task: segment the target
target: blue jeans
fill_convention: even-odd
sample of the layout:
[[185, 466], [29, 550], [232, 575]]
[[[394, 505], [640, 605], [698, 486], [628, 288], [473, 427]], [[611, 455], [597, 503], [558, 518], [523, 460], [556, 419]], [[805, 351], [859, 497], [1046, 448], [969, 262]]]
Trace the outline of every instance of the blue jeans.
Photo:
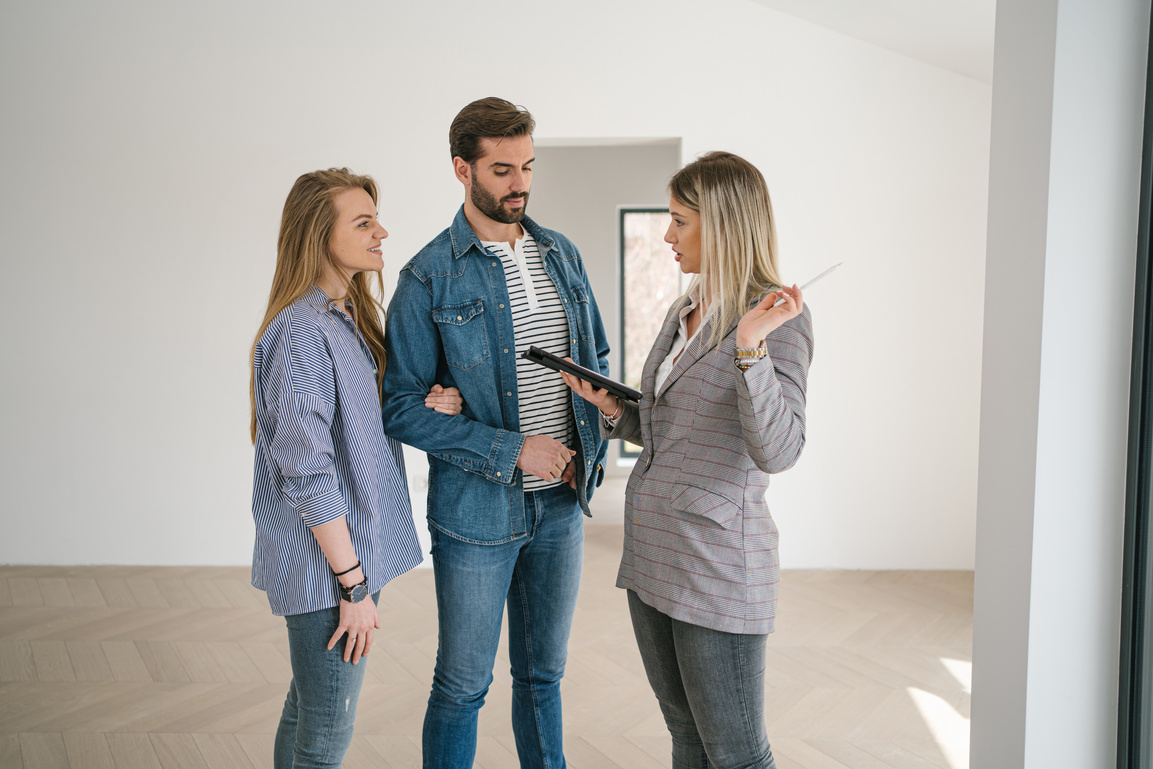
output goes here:
[[478, 714], [491, 682], [505, 604], [509, 615], [509, 650], [513, 681], [512, 722], [521, 768], [558, 769], [564, 767], [560, 689], [582, 570], [583, 518], [575, 492], [566, 485], [524, 494], [529, 535], [506, 543], [487, 545], [463, 541], [430, 526], [439, 624], [439, 641], [435, 671], [423, 729], [423, 766], [429, 768], [472, 769], [476, 748]]
[[[339, 607], [335, 607], [286, 617], [293, 675], [274, 742], [274, 769], [338, 769], [351, 742], [357, 703], [368, 659], [363, 657], [356, 666], [343, 660], [346, 635], [329, 651], [326, 647], [339, 624]], [[374, 602], [379, 601], [379, 592], [371, 596]]]
[[730, 634], [676, 620], [645, 604], [631, 589], [627, 593], [633, 627], [649, 682], [658, 700], [672, 739], [672, 767], [679, 769], [776, 769], [764, 725], [765, 635]]

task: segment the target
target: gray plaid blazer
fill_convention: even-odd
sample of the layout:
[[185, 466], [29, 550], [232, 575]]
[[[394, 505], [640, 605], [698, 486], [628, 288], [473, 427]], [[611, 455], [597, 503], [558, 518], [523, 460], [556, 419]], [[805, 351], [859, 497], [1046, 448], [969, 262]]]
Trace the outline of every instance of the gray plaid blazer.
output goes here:
[[728, 633], [765, 634], [773, 631], [779, 579], [778, 533], [764, 500], [770, 474], [786, 470], [798, 460], [805, 442], [805, 399], [807, 372], [814, 352], [810, 308], [766, 337], [768, 356], [742, 374], [735, 363], [735, 322], [717, 345], [711, 345], [712, 329], [708, 322], [682, 353], [660, 391], [654, 392], [655, 376], [678, 331], [680, 311], [689, 301], [684, 297], [672, 306], [644, 366], [640, 404], [628, 404], [608, 437], [625, 439], [643, 446], [626, 488], [624, 548], [616, 586], [635, 591], [643, 602], [676, 619]]

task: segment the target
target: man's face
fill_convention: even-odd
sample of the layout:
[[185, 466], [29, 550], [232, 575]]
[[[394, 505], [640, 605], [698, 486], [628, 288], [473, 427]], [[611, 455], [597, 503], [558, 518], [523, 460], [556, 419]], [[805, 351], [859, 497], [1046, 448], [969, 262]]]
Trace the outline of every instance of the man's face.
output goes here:
[[471, 165], [471, 181], [469, 188], [471, 203], [483, 214], [494, 221], [504, 224], [518, 223], [525, 215], [531, 182], [534, 151], [531, 135], [500, 138], [485, 137], [480, 139], [481, 156]]

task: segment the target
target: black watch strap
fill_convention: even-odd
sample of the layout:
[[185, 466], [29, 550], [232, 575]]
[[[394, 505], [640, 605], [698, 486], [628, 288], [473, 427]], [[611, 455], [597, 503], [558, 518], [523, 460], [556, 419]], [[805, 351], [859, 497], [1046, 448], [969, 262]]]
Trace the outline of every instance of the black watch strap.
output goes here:
[[359, 603], [368, 597], [367, 577], [360, 582], [348, 587], [337, 582], [342, 599], [351, 603]]

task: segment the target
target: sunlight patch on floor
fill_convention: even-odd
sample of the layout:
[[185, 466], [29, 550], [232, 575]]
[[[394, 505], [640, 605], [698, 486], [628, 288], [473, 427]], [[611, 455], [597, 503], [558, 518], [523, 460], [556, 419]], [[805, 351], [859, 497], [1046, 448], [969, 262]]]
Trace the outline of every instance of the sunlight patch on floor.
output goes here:
[[972, 667], [972, 661], [959, 660], [948, 658], [940, 658], [940, 660], [949, 672], [962, 686], [966, 693], [971, 693]]
[[[969, 769], [970, 720], [952, 704], [940, 696], [916, 687], [906, 689], [938, 747], [951, 769]], [[939, 658], [945, 668], [961, 685], [966, 693], [971, 692], [971, 662], [947, 658]]]

